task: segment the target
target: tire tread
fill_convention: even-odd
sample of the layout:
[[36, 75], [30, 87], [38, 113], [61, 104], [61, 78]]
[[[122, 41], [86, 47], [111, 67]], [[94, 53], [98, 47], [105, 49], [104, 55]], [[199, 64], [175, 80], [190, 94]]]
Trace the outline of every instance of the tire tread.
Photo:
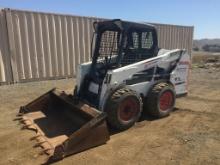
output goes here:
[[[107, 103], [106, 111], [107, 113], [107, 120], [110, 125], [115, 128], [119, 130], [125, 130], [131, 127], [139, 118], [141, 114], [143, 105], [141, 97], [134, 91], [128, 88], [123, 88], [116, 90], [108, 100]], [[126, 126], [120, 124], [117, 119], [117, 108], [120, 103], [122, 98], [126, 97], [127, 96], [134, 96], [139, 100], [140, 104], [140, 111], [137, 117], [137, 120], [134, 121], [134, 123], [129, 124]]]

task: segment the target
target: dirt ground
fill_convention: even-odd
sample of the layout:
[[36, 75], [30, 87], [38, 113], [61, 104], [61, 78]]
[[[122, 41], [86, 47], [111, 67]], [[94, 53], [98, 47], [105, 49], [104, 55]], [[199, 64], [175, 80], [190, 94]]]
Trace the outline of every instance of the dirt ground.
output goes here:
[[[196, 164], [194, 165], [220, 164], [220, 69], [212, 68], [207, 69], [198, 67], [197, 65], [193, 65], [190, 78], [189, 95], [184, 98], [178, 98], [175, 111], [169, 116], [165, 118], [156, 120], [146, 117], [129, 130], [112, 135], [110, 140], [106, 144], [72, 156], [70, 156], [54, 164], [154, 164]], [[20, 105], [24, 105], [33, 99], [55, 86], [68, 91], [72, 90], [74, 83], [72, 78], [67, 80], [60, 80], [26, 83], [7, 86], [0, 86], [0, 164], [14, 164], [19, 165], [40, 164], [45, 161], [46, 156], [39, 155], [41, 148], [33, 148], [35, 141], [29, 140], [35, 133], [31, 131], [24, 130], [20, 130], [21, 126], [17, 121], [13, 121], [18, 111]]]

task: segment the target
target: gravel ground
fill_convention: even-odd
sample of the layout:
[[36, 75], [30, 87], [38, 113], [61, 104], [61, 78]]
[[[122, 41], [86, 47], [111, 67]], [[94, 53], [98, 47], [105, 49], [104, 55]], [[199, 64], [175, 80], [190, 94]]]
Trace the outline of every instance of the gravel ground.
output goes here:
[[[205, 164], [220, 164], [220, 70], [213, 68], [207, 69], [195, 67], [191, 72], [190, 80], [189, 93], [187, 97], [178, 99], [175, 110], [171, 115], [163, 119], [153, 120], [146, 117], [129, 130], [112, 135], [110, 141], [106, 144], [66, 158], [54, 164], [58, 164], [138, 164]], [[73, 91], [74, 81], [72, 78], [67, 80], [59, 80], [27, 83], [4, 86], [0, 86], [0, 152], [0, 164], [14, 164], [18, 165], [41, 164], [45, 161], [46, 156], [37, 154], [42, 150], [39, 148], [33, 148], [34, 142], [29, 139], [35, 134], [31, 131], [20, 131], [21, 126], [17, 121], [13, 121], [20, 105], [24, 105], [36, 97], [42, 94], [52, 88], [57, 87], [69, 92]]]

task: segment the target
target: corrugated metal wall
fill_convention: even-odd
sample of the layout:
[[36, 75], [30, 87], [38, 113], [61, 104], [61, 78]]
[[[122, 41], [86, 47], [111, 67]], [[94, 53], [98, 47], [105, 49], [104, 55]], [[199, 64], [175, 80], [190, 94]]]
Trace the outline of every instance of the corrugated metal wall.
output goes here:
[[[76, 73], [76, 69], [77, 65], [90, 59], [90, 44], [92, 37], [93, 29], [92, 25], [94, 21], [99, 21], [104, 19], [54, 14], [6, 9], [1, 11], [0, 26], [0, 35], [1, 39], [0, 46], [0, 82], [19, 82], [51, 79], [73, 77]], [[184, 48], [191, 52], [192, 44], [193, 27], [188, 27], [171, 25], [153, 24], [158, 28], [159, 42], [159, 46], [167, 49], [180, 48]]]
[[9, 82], [12, 82], [13, 80], [12, 70], [11, 65], [11, 61], [9, 49], [9, 42], [7, 34], [8, 34], [6, 21], [6, 17], [5, 12], [0, 12], [0, 85], [3, 84], [5, 84]]
[[169, 49], [174, 49], [178, 48], [181, 49], [185, 49], [191, 54], [193, 38], [193, 32], [194, 28], [190, 26], [169, 25], [164, 24], [160, 24], [152, 23], [156, 26], [158, 33], [159, 47]]
[[14, 58], [16, 65], [13, 66], [14, 70], [14, 80], [17, 82], [34, 80], [38, 80], [71, 77], [75, 74], [77, 65], [81, 63], [89, 60], [90, 54], [90, 43], [92, 35], [92, 24], [95, 19], [90, 19], [83, 17], [78, 17], [50, 14], [31, 12], [12, 10], [7, 10], [6, 12], [8, 24], [10, 44], [11, 54]]

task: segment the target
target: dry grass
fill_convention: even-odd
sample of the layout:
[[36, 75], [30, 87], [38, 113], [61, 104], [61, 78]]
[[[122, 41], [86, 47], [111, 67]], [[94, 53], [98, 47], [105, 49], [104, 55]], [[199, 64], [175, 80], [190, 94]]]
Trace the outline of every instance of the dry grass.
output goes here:
[[197, 63], [198, 65], [198, 63], [202, 64], [200, 63], [205, 63], [207, 59], [212, 58], [212, 59], [216, 59], [220, 60], [220, 53], [216, 53], [204, 52], [193, 52], [192, 55], [192, 63]]

